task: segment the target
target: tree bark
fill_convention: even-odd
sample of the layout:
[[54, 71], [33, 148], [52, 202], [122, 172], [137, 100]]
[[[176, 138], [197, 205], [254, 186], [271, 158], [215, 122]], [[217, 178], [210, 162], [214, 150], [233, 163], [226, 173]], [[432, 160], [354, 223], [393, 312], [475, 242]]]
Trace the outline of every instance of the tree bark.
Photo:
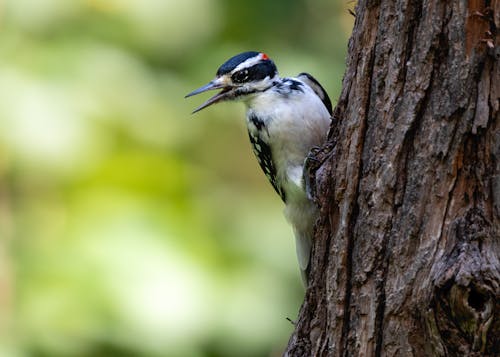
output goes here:
[[321, 211], [321, 217], [317, 224], [312, 256], [310, 282], [294, 333], [291, 337], [285, 355], [293, 356], [500, 356], [500, 94], [500, 48], [497, 33], [500, 28], [500, 0], [479, 1], [360, 0], [357, 5], [355, 26], [349, 44], [347, 68], [327, 144], [315, 154], [318, 165], [308, 173], [315, 187], [311, 188]]

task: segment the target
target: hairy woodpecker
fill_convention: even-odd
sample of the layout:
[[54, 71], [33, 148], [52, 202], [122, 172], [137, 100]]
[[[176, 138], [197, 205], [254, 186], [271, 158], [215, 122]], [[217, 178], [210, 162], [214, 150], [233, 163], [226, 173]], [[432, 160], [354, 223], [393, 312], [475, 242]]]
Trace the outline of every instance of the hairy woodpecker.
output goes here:
[[259, 164], [272, 185], [285, 204], [285, 216], [292, 226], [295, 234], [297, 254], [303, 280], [307, 285], [307, 279], [313, 230], [318, 212], [317, 207], [307, 196], [303, 173], [305, 161], [311, 149], [324, 143], [331, 122], [332, 106], [326, 91], [310, 74], [302, 73], [294, 78], [280, 78], [274, 62], [264, 53], [251, 51], [239, 54], [231, 58], [221, 65], [212, 81], [188, 94], [186, 98], [209, 90], [222, 89], [219, 93], [213, 96], [192, 112], [197, 112], [213, 104], [224, 101], [237, 100], [243, 101], [247, 106], [246, 120], [250, 141]]

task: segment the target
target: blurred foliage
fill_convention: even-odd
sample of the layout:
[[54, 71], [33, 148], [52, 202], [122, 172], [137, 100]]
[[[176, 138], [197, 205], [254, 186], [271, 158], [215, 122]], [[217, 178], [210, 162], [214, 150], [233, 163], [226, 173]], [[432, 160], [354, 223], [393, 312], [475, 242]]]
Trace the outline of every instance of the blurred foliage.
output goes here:
[[347, 38], [353, 19], [345, 9], [354, 5], [347, 1], [308, 0], [246, 1], [214, 0], [4, 0], [0, 5], [0, 356], [279, 356], [293, 328], [285, 317], [296, 318], [303, 293], [295, 257], [292, 234], [281, 213], [283, 207], [252, 156], [243, 122], [243, 104], [223, 104], [191, 117], [190, 113], [204, 98], [184, 100], [182, 95], [210, 80], [220, 64], [234, 54], [248, 50], [263, 50], [273, 58], [284, 76], [306, 71], [316, 75], [335, 100], [341, 87]]

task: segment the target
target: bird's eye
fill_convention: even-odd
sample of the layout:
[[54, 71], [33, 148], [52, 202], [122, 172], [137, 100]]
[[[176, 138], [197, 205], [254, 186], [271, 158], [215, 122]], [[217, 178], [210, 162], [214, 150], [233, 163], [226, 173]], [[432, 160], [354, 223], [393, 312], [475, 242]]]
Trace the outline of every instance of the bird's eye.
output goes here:
[[233, 81], [234, 82], [238, 83], [242, 83], [248, 80], [249, 76], [249, 73], [247, 69], [244, 69], [233, 74], [231, 77]]

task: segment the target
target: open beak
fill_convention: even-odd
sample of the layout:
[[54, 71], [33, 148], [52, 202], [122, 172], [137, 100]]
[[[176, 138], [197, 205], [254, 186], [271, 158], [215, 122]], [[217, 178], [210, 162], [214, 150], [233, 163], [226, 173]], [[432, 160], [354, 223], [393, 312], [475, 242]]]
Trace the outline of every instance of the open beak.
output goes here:
[[193, 91], [185, 96], [185, 98], [190, 97], [210, 90], [221, 89], [222, 87], [222, 91], [213, 96], [193, 111], [192, 114], [193, 114], [211, 105], [221, 101], [228, 97], [229, 97], [229, 92], [231, 91], [232, 87], [224, 83], [217, 79], [214, 80], [203, 86]]

